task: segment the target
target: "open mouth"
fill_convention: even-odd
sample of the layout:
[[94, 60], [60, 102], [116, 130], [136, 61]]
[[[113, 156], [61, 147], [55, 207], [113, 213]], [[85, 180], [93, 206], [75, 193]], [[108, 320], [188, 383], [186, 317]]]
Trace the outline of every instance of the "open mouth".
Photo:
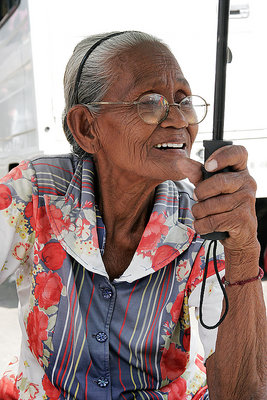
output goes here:
[[184, 150], [186, 146], [186, 144], [184, 143], [162, 143], [154, 146], [157, 149], [162, 150], [166, 150], [175, 149]]

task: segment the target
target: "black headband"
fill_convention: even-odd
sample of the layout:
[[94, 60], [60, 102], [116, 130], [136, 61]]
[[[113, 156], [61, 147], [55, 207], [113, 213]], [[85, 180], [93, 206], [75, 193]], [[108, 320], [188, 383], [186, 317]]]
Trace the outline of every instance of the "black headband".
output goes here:
[[112, 37], [120, 35], [126, 32], [127, 31], [121, 31], [123, 32], [119, 32], [113, 33], [99, 40], [90, 48], [89, 49], [84, 56], [79, 66], [77, 74], [74, 88], [74, 92], [75, 104], [79, 104], [78, 93], [78, 89], [82, 72], [84, 65], [86, 61], [89, 56], [97, 46], [98, 46], [104, 41]]

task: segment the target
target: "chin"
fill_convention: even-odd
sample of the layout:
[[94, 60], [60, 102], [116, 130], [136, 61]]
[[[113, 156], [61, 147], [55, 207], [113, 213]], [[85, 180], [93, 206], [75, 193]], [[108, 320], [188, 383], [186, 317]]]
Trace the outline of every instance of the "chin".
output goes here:
[[158, 175], [158, 180], [161, 182], [168, 181], [166, 180], [179, 181], [187, 178], [187, 176], [185, 174], [180, 171], [175, 171], [173, 168], [172, 170], [165, 173], [161, 174]]

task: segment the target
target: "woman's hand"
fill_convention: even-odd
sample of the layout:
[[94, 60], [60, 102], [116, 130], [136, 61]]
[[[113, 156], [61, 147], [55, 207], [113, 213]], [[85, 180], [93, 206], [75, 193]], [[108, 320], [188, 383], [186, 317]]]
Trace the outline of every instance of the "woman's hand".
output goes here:
[[205, 163], [205, 168], [210, 172], [214, 172], [219, 171], [227, 167], [231, 168], [232, 172], [224, 172], [218, 173], [203, 181], [201, 168], [201, 164], [189, 159], [184, 160], [184, 168], [189, 179], [195, 186], [194, 196], [197, 201], [192, 208], [192, 212], [195, 219], [194, 224], [196, 232], [201, 235], [216, 231], [228, 232], [230, 236], [222, 241], [225, 250], [226, 264], [226, 279], [232, 282], [257, 276], [258, 272], [258, 267], [260, 247], [257, 238], [257, 221], [255, 207], [255, 203], [256, 183], [247, 170], [247, 150], [242, 146], [236, 146], [232, 145], [223, 147], [215, 151]]
[[230, 237], [222, 241], [226, 249], [238, 251], [245, 248], [249, 248], [257, 242], [257, 221], [255, 209], [255, 205], [256, 183], [247, 170], [247, 150], [242, 146], [234, 146], [233, 145], [223, 147], [214, 152], [205, 164], [206, 171], [213, 172], [219, 171], [226, 167], [231, 167], [232, 172], [224, 172], [215, 174], [206, 180], [197, 182], [194, 193], [197, 203], [193, 206], [192, 210], [195, 220], [195, 229], [200, 234], [205, 234], [211, 232], [218, 231], [222, 232], [227, 231]]

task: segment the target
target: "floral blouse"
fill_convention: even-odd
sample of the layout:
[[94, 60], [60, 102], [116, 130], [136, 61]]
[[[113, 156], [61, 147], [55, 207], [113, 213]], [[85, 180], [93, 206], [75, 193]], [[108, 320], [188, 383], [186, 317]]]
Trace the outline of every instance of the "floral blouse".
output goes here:
[[[22, 163], [0, 181], [0, 282], [15, 272], [19, 302], [19, 320], [22, 332], [21, 353], [9, 365], [0, 382], [0, 399], [40, 399], [117, 400], [122, 399], [193, 400], [208, 399], [204, 359], [194, 351], [194, 334], [191, 338], [189, 307], [195, 307], [198, 319], [199, 296], [208, 243], [197, 236], [192, 226], [192, 191], [187, 183], [167, 181], [157, 187], [154, 206], [148, 223], [130, 265], [120, 277], [110, 282], [102, 260], [105, 244], [106, 230], [94, 198], [94, 166], [91, 157], [79, 159], [72, 155], [54, 157], [44, 157]], [[203, 315], [206, 324], [214, 324], [220, 317], [222, 306], [222, 296], [214, 274], [213, 261], [209, 260]], [[207, 330], [199, 325], [199, 331], [205, 352], [205, 359], [215, 351], [217, 330]], [[218, 246], [217, 259], [219, 270], [224, 273], [224, 257], [222, 247]]]

